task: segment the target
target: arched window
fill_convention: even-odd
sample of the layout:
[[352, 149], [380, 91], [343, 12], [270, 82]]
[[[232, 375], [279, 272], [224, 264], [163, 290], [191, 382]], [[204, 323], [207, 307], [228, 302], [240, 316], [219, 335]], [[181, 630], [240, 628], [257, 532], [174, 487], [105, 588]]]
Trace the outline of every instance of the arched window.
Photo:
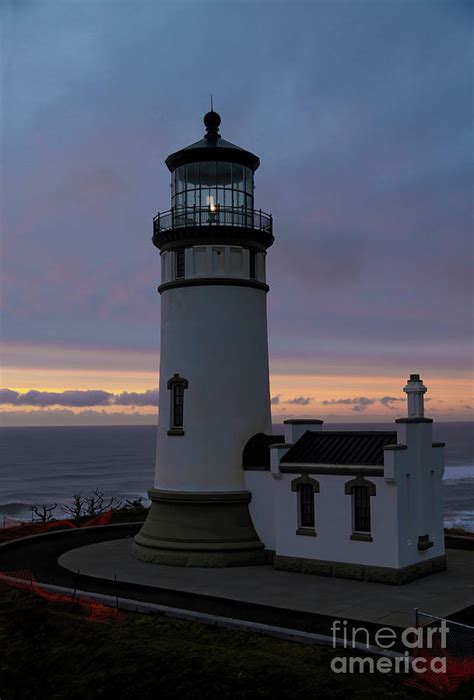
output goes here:
[[371, 528], [370, 499], [369, 490], [367, 486], [356, 486], [353, 488], [354, 514], [354, 532], [370, 532]]
[[316, 535], [315, 528], [315, 508], [314, 497], [316, 493], [319, 493], [319, 482], [311, 478], [306, 474], [292, 481], [291, 484], [292, 491], [298, 492], [298, 526], [295, 534], [303, 535]]
[[172, 378], [168, 382], [167, 387], [171, 392], [170, 423], [170, 427], [168, 431], [168, 435], [184, 435], [184, 392], [188, 387], [188, 381], [178, 374], [174, 374]]
[[345, 484], [345, 493], [351, 496], [352, 506], [352, 531], [351, 540], [372, 541], [371, 531], [372, 531], [370, 498], [376, 494], [376, 485], [360, 476]]
[[299, 498], [300, 520], [300, 527], [309, 527], [314, 528], [315, 524], [314, 505], [314, 491], [312, 485], [308, 484], [301, 484], [299, 487]]

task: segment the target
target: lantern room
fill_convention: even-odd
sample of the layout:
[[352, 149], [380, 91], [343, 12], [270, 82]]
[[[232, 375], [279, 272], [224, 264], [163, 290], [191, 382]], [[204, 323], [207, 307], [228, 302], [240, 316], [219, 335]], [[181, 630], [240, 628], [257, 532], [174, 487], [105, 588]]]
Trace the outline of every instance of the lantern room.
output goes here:
[[272, 225], [271, 216], [254, 208], [254, 173], [260, 163], [259, 158], [254, 154], [223, 139], [219, 133], [220, 115], [212, 110], [203, 117], [207, 132], [203, 139], [168, 156], [166, 164], [171, 173], [171, 211], [158, 214], [154, 220], [154, 234], [158, 236], [161, 232], [174, 228], [201, 226], [235, 226], [261, 230], [271, 234]]
[[253, 194], [254, 182], [252, 169], [240, 163], [213, 160], [185, 164], [178, 166], [172, 174], [171, 190], [172, 194], [172, 209], [176, 216], [188, 210], [203, 210], [203, 213], [216, 216], [219, 212], [235, 210], [235, 214], [245, 215], [253, 211]]

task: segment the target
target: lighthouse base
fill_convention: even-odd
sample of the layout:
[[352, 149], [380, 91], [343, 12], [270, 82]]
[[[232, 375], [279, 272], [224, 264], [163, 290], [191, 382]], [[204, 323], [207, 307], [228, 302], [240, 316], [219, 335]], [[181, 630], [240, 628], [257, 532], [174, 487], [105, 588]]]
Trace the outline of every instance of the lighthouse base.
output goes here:
[[264, 563], [264, 547], [258, 537], [249, 514], [248, 505], [252, 496], [248, 491], [228, 492], [184, 492], [150, 489], [149, 496], [152, 502], [149, 514], [143, 526], [134, 539], [132, 554], [139, 559], [147, 562], [177, 566], [211, 567], [256, 565]]

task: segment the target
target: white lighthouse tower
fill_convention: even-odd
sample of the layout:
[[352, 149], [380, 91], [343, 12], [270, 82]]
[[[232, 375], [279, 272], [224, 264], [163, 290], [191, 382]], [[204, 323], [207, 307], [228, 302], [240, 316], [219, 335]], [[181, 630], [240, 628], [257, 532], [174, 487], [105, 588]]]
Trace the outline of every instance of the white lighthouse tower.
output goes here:
[[152, 562], [194, 566], [220, 566], [263, 562], [263, 548], [249, 515], [250, 492], [245, 489], [241, 450], [255, 433], [271, 433], [268, 356], [265, 267], [266, 250], [273, 244], [272, 217], [254, 208], [254, 173], [259, 165], [259, 157], [222, 139], [219, 133], [220, 116], [212, 110], [204, 116], [205, 138], [167, 157], [166, 164], [171, 173], [171, 210], [155, 216], [153, 242], [161, 254], [161, 339], [159, 417], [155, 481], [149, 494], [152, 504], [147, 520], [134, 540], [133, 551], [138, 558]]

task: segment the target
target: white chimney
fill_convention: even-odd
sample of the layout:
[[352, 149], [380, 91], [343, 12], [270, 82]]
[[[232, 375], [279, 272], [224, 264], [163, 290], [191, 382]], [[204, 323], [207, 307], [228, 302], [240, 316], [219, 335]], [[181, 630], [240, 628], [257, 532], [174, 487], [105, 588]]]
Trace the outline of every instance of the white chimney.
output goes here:
[[414, 417], [418, 418], [424, 416], [424, 394], [427, 390], [422, 381], [419, 374], [411, 374], [406, 385], [403, 390], [407, 394], [408, 412], [408, 417]]

